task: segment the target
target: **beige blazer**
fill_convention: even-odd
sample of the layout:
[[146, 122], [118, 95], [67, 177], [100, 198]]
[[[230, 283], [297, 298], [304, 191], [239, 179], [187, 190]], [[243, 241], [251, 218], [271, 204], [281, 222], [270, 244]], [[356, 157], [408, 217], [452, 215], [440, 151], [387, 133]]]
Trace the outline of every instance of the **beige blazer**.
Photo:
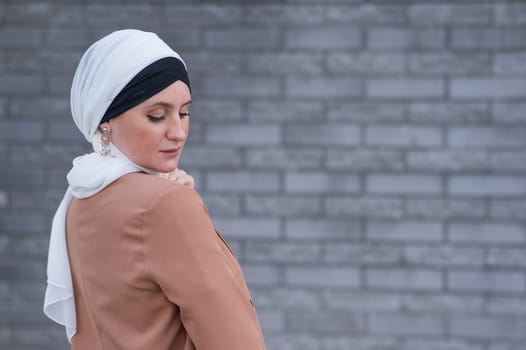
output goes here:
[[265, 345], [251, 297], [236, 257], [211, 222], [206, 208], [197, 192], [167, 180], [141, 173], [132, 173], [122, 177], [91, 198], [73, 200], [67, 215], [67, 243], [72, 272], [77, 314], [77, 332], [72, 341], [72, 350], [223, 350], [265, 350]]

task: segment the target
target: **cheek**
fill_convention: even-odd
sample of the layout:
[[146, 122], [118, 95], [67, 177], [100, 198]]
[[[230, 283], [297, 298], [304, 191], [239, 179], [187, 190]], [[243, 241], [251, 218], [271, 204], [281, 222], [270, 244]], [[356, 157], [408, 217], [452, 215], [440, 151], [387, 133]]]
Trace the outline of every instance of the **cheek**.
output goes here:
[[184, 119], [182, 125], [185, 135], [188, 137], [189, 132], [190, 120], [188, 117]]

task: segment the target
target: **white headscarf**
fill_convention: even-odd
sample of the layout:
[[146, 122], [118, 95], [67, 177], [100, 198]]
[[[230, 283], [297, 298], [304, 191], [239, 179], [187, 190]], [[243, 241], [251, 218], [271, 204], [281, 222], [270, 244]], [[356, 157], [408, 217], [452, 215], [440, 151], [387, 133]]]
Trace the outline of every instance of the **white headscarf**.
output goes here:
[[66, 243], [66, 215], [73, 197], [84, 198], [92, 196], [123, 175], [133, 172], [141, 171], [152, 172], [137, 165], [123, 155], [114, 145], [110, 144], [111, 156], [102, 156], [98, 153], [101, 143], [98, 127], [103, 116], [113, 100], [132, 78], [144, 68], [154, 62], [165, 57], [174, 57], [184, 62], [181, 57], [155, 34], [131, 29], [114, 32], [102, 38], [90, 46], [81, 58], [73, 79], [71, 90], [71, 108], [74, 122], [85, 137], [93, 146], [94, 152], [73, 159], [73, 166], [67, 176], [69, 186], [53, 218], [50, 241], [47, 270], [47, 285], [44, 303], [44, 313], [54, 321], [65, 326], [69, 342], [76, 332], [76, 315], [72, 279]]

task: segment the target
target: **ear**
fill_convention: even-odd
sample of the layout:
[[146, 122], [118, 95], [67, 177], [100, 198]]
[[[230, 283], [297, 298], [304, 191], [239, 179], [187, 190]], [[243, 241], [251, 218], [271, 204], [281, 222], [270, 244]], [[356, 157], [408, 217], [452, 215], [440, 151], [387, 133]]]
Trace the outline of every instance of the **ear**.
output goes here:
[[99, 129], [101, 132], [102, 133], [104, 129], [104, 127], [107, 131], [107, 133], [111, 133], [111, 127], [109, 122], [105, 122], [99, 125]]

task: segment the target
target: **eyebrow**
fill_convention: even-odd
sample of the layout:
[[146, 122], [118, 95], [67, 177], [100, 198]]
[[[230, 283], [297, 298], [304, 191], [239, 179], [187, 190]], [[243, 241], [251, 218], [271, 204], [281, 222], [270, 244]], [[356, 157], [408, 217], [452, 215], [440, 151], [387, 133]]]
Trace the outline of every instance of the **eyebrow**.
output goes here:
[[[158, 106], [160, 106], [168, 108], [174, 108], [174, 105], [173, 105], [169, 103], [160, 101], [160, 102], [153, 103], [152, 105], [145, 106], [145, 108], [150, 108]], [[183, 107], [191, 104], [192, 102], [192, 100], [189, 100], [181, 105], [181, 107]]]

